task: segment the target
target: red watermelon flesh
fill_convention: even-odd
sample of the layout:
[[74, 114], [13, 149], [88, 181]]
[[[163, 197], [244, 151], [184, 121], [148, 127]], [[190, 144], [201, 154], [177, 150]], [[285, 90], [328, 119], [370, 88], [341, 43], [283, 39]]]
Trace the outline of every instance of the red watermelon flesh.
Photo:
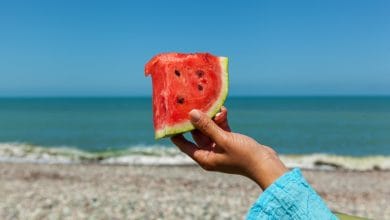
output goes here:
[[228, 60], [226, 57], [219, 57], [206, 53], [195, 53], [191, 54], [177, 53], [165, 53], [154, 56], [145, 66], [145, 76], [151, 75], [153, 87], [153, 119], [155, 131], [155, 138], [157, 139], [189, 131], [195, 129], [189, 120], [188, 113], [193, 109], [198, 109], [206, 113], [212, 117], [219, 111], [226, 98], [228, 90], [228, 74], [227, 70]]

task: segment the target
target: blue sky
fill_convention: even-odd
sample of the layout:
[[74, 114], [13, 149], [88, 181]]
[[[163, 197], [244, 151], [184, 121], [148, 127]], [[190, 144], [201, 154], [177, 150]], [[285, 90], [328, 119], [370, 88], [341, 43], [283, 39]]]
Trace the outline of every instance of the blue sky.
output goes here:
[[321, 1], [160, 1], [16, 1], [0, 1], [0, 96], [135, 96], [151, 94], [151, 81], [143, 75], [144, 64], [156, 53], [171, 51], [191, 52], [205, 51], [230, 57], [230, 95], [390, 95], [390, 1], [341, 1], [337, 0]]

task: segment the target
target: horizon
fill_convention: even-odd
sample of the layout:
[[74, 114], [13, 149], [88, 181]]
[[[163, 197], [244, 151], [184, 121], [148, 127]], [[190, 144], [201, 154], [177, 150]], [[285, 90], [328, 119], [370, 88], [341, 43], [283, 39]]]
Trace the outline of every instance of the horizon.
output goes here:
[[[390, 95], [386, 95], [378, 94], [380, 95], [360, 94], [359, 95], [353, 94], [349, 94], [327, 95], [307, 95], [301, 94], [303, 95], [228, 95], [227, 99], [230, 98], [390, 98]], [[130, 95], [126, 96], [127, 95], [103, 95], [85, 96], [81, 96], [76, 96], [0, 96], [0, 99], [74, 99], [72, 98], [79, 99], [89, 99], [97, 98], [95, 99], [106, 98], [152, 98], [152, 95], [133, 95], [135, 96]]]

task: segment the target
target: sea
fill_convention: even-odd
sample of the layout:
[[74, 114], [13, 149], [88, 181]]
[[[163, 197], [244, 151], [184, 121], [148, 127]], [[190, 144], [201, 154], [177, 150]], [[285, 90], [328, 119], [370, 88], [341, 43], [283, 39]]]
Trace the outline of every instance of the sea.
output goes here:
[[[78, 162], [93, 162], [131, 164], [190, 164], [191, 160], [179, 152], [168, 139], [155, 140], [152, 119], [151, 97], [116, 97], [64, 98], [0, 98], [0, 161], [15, 162], [69, 163]], [[375, 97], [342, 97], [338, 96], [332, 97], [320, 96], [318, 97], [228, 97], [225, 104], [228, 110], [228, 120], [233, 131], [247, 135], [266, 145], [273, 147], [289, 164], [311, 168], [318, 166], [330, 168], [373, 169], [390, 169], [390, 97], [385, 96]]]

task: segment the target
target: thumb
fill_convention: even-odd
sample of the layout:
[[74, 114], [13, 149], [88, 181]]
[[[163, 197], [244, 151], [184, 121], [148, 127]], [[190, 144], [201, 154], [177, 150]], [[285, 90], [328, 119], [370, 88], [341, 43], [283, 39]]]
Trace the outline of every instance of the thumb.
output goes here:
[[191, 122], [193, 125], [205, 135], [209, 137], [215, 142], [220, 145], [224, 145], [225, 144], [226, 136], [226, 132], [220, 128], [217, 124], [204, 113], [198, 110], [194, 109], [189, 113]]

